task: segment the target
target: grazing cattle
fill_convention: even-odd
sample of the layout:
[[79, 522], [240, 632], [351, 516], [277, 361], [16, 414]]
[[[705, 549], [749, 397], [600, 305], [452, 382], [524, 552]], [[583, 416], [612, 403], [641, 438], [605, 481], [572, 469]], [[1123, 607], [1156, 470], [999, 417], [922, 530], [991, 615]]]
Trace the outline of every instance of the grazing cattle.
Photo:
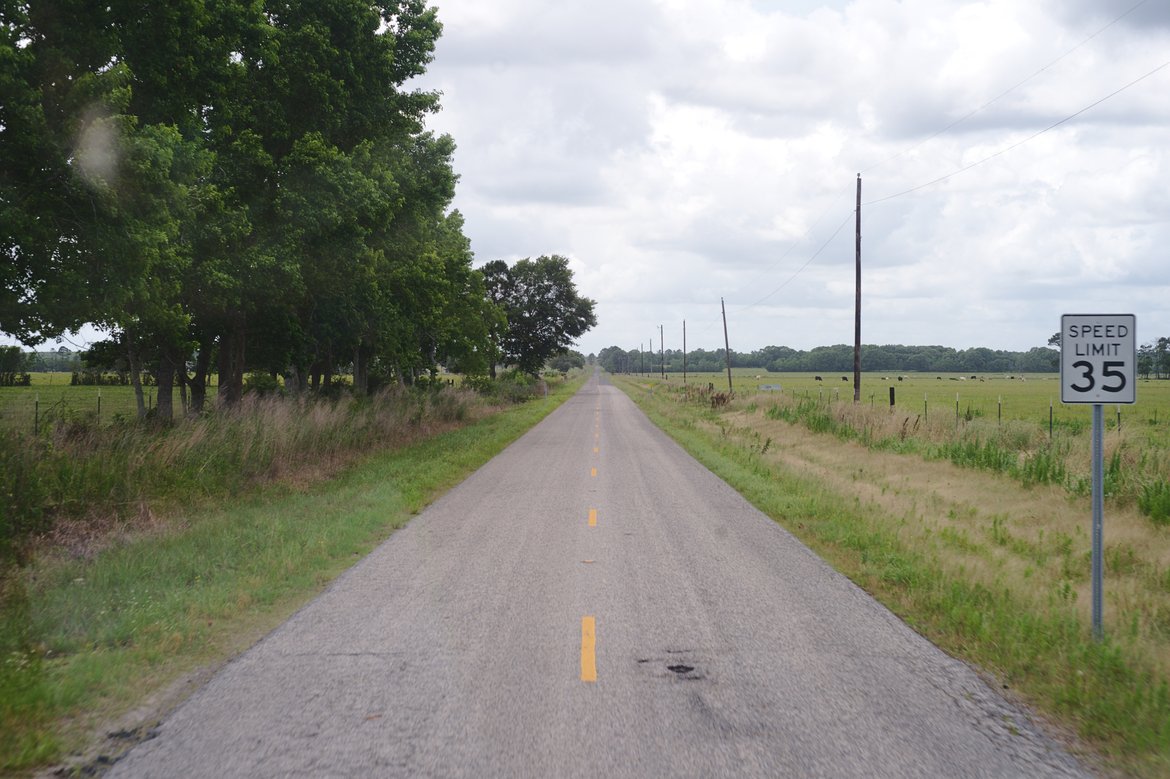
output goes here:
[[844, 376], [841, 377], [842, 381], [848, 382], [849, 381], [848, 377]]
[[973, 375], [969, 377], [972, 380], [976, 380], [977, 378], [977, 376]]
[[941, 376], [937, 376], [936, 379], [941, 381], [942, 379], [942, 377]]
[[899, 382], [903, 381], [905, 377], [901, 376], [899, 376], [898, 379]]
[[823, 381], [823, 380], [822, 376], [817, 375], [816, 377], [815, 375], [815, 381]]

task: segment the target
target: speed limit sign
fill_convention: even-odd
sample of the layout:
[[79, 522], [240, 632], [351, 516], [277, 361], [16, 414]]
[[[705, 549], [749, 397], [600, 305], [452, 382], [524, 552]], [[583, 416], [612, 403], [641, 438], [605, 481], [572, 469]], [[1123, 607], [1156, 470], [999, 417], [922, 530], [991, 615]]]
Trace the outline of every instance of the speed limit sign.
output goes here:
[[1068, 404], [1132, 404], [1136, 402], [1136, 318], [1133, 314], [1109, 315], [1066, 314], [1061, 317], [1061, 402]]

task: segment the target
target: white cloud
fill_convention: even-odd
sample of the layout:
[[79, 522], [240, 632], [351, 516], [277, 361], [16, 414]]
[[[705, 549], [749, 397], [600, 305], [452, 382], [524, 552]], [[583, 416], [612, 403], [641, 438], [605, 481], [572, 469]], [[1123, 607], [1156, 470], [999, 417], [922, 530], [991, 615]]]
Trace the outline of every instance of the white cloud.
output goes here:
[[599, 326], [580, 341], [584, 351], [643, 342], [663, 323], [669, 347], [679, 345], [684, 317], [690, 346], [720, 347], [719, 298], [726, 297], [734, 348], [747, 350], [775, 343], [801, 348], [851, 341], [853, 300], [853, 191], [857, 171], [864, 171], [864, 201], [900, 193], [995, 156], [939, 183], [863, 209], [864, 341], [1026, 349], [1044, 343], [1065, 311], [1131, 311], [1139, 316], [1139, 340], [1170, 334], [1170, 282], [1163, 250], [1170, 238], [1170, 161], [1164, 144], [1170, 119], [1170, 67], [1016, 149], [1004, 151], [1170, 60], [1170, 5], [1150, 0], [1102, 31], [1137, 0], [1048, 0], [1036, 4], [1007, 0], [878, 0], [777, 2], [765, 0], [569, 0], [541, 5], [510, 0], [447, 0], [439, 5], [445, 33], [423, 85], [444, 90], [444, 111], [432, 125], [455, 136], [461, 180], [457, 202], [480, 261], [557, 252], [571, 257], [580, 290], [598, 301]]

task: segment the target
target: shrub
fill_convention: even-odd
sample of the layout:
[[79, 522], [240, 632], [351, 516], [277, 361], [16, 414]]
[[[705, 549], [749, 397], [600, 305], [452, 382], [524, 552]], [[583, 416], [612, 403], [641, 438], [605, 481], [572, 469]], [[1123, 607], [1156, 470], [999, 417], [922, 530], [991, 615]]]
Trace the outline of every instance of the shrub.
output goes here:
[[277, 378], [268, 373], [262, 372], [252, 372], [245, 377], [244, 382], [244, 392], [261, 395], [280, 394], [282, 390], [282, 386]]
[[1170, 483], [1160, 480], [1144, 484], [1138, 497], [1138, 507], [1144, 514], [1148, 515], [1155, 524], [1162, 526], [1170, 525]]

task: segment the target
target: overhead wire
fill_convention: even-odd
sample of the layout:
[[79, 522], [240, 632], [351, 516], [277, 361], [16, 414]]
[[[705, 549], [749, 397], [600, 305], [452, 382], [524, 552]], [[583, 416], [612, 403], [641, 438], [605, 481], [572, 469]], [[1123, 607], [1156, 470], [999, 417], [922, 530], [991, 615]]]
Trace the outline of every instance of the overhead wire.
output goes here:
[[983, 104], [955, 120], [938, 131], [910, 146], [860, 171], [863, 175], [887, 163], [906, 155], [947, 132], [994, 104], [1004, 97], [1048, 70], [1115, 25], [1149, 1], [1140, 0], [1136, 4], [1082, 40], [1077, 44], [1027, 77], [1008, 88]]
[[[926, 138], [862, 170], [861, 175], [907, 154], [956, 127], [1042, 74], [1108, 30], [1148, 2], [1150, 0], [1140, 0], [1075, 45], [1028, 76]], [[985, 163], [1026, 143], [1071, 120], [1158, 72], [1170, 64], [1167, 62], [1110, 94], [1022, 140], [964, 167], [925, 183], [891, 195], [865, 202], [863, 206], [885, 202], [931, 186]], [[769, 299], [797, 278], [830, 244], [854, 215], [856, 211], [851, 211], [847, 217], [808, 259], [782, 283], [770, 292], [752, 303], [736, 309], [741, 312], [749, 310]], [[765, 274], [790, 255], [797, 244], [793, 243], [780, 257], [760, 274]], [[807, 236], [832, 208], [830, 207], [820, 214], [803, 237]]]
[[878, 204], [901, 197], [934, 185], [972, 169], [1019, 147], [1081, 115], [1170, 66], [1170, 61], [1166, 61], [1152, 70], [1077, 111], [1015, 143], [949, 173], [926, 182], [890, 195], [864, 202], [863, 206]]
[[[949, 173], [913, 187], [862, 203], [862, 207], [882, 203], [902, 197], [929, 187], [966, 172], [1017, 148], [1061, 126], [1129, 89], [1170, 66], [1169, 60], [1110, 93], [1019, 141]], [[1066, 51], [1030, 75], [926, 138], [905, 149], [861, 170], [861, 175], [907, 154], [951, 130], [984, 110], [1045, 72], [1102, 34], [1150, 1], [1140, 0], [1125, 11]], [[736, 310], [740, 312], [749, 310], [769, 299], [790, 284], [820, 256], [856, 214], [856, 210], [850, 210], [849, 214], [807, 260], [777, 287], [753, 302]], [[760, 274], [765, 274], [789, 256], [797, 244], [793, 243], [782, 255]], [[831, 207], [821, 213], [802, 237], [806, 237], [833, 208]], [[717, 320], [710, 323], [705, 330], [718, 325]]]

